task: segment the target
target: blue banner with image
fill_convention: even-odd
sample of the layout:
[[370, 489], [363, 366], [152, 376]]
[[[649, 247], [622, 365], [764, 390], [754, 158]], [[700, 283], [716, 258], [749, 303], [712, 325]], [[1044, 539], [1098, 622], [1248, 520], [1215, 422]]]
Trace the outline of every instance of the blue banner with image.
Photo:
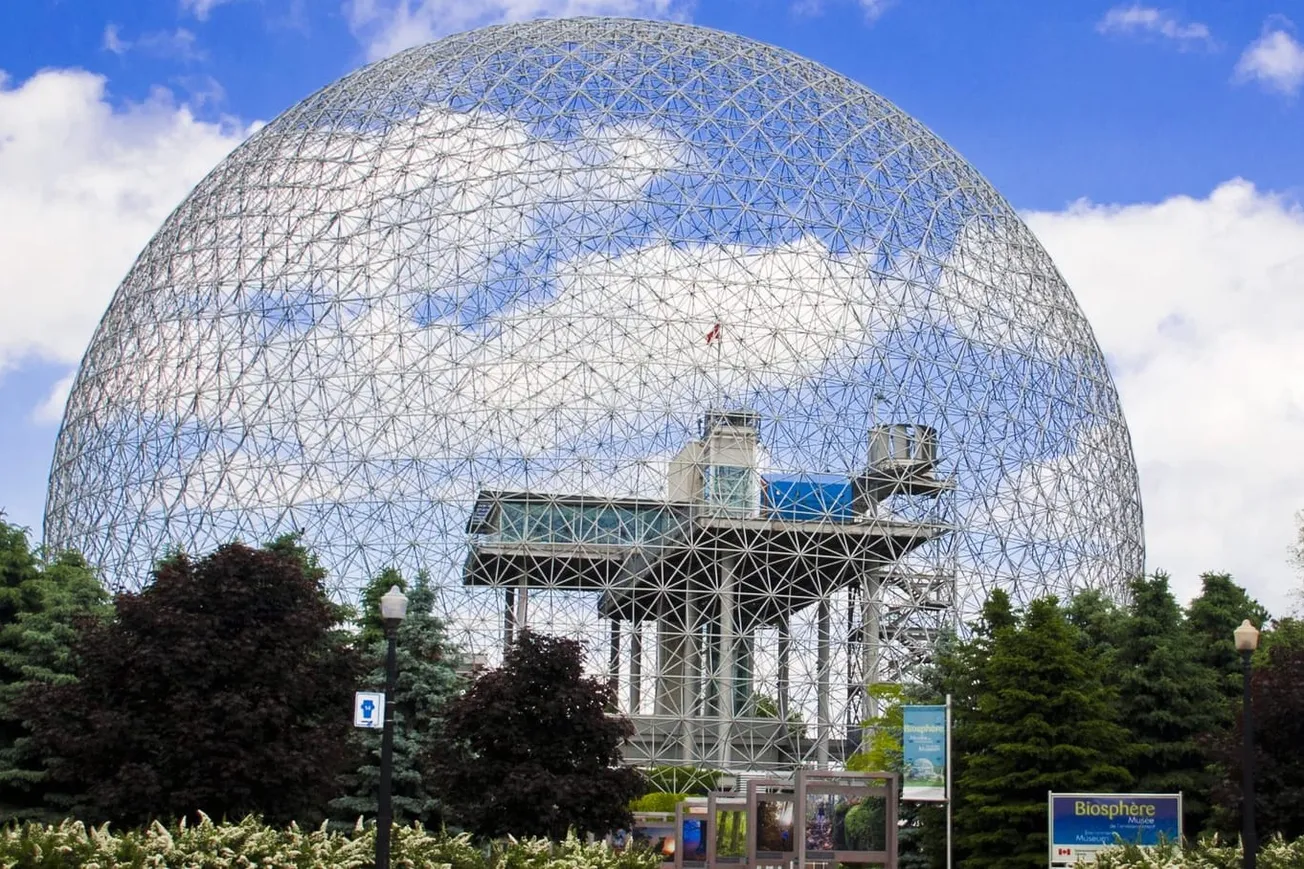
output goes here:
[[947, 800], [946, 785], [947, 745], [947, 720], [946, 707], [942, 705], [925, 706], [903, 706], [903, 713], [903, 799], [918, 801], [943, 801]]

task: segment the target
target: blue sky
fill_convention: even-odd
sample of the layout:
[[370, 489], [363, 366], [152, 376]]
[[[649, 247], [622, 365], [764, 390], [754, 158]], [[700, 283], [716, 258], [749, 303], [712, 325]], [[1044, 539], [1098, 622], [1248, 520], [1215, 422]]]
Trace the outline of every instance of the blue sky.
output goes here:
[[[875, 4], [876, 18], [854, 0], [795, 3], [786, 0], [703, 0], [692, 6], [663, 6], [675, 16], [783, 46], [848, 75], [886, 96], [936, 131], [972, 162], [1019, 208], [1052, 209], [1081, 197], [1119, 203], [1149, 201], [1179, 193], [1202, 195], [1231, 176], [1251, 177], [1261, 187], [1290, 192], [1302, 183], [1296, 142], [1304, 140], [1304, 118], [1290, 94], [1237, 79], [1235, 68], [1243, 51], [1269, 28], [1293, 33], [1291, 13], [1304, 25], [1304, 3], [1188, 3], [1157, 7], [1165, 22], [1105, 25], [1110, 9], [1152, 8], [1094, 2], [1051, 4], [909, 0]], [[206, 118], [269, 119], [307, 95], [372, 58], [368, 28], [351, 27], [350, 5], [296, 0], [158, 0], [148, 3], [37, 0], [0, 11], [0, 68], [19, 81], [47, 67], [79, 67], [107, 76], [112, 102], [142, 101], [157, 87], [168, 87]], [[656, 11], [660, 2], [538, 3], [531, 7]], [[448, 0], [430, 7], [476, 6]], [[1163, 35], [1167, 20], [1177, 28], [1177, 35]], [[1203, 26], [1208, 37], [1185, 33]]]
[[257, 122], [270, 119], [308, 94], [389, 50], [495, 21], [581, 12], [677, 18], [774, 43], [823, 63], [880, 93], [932, 128], [978, 168], [1026, 216], [1073, 286], [1114, 368], [1141, 466], [1151, 568], [1166, 567], [1187, 592], [1201, 569], [1230, 569], [1279, 611], [1298, 582], [1287, 560], [1296, 510], [1304, 507], [1304, 463], [1295, 458], [1304, 435], [1304, 350], [1304, 219], [1298, 206], [1304, 179], [1299, 143], [1304, 141], [1304, 2], [1052, 3], [916, 0], [556, 0], [34, 0], [0, 7], [0, 262], [0, 456], [0, 506], [14, 520], [38, 530], [64, 383], [118, 281], [168, 209]]

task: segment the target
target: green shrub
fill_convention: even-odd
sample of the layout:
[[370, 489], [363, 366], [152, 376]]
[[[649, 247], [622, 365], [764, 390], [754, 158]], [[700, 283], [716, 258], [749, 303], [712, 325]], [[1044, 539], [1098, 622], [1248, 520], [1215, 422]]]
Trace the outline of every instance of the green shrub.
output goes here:
[[[1168, 844], [1151, 849], [1142, 849], [1132, 845], [1122, 845], [1104, 850], [1097, 855], [1096, 869], [1239, 869], [1242, 865], [1242, 853], [1240, 844], [1224, 844], [1215, 839], [1207, 839], [1184, 849]], [[1262, 869], [1295, 869], [1304, 865], [1304, 839], [1287, 842], [1278, 837], [1260, 845], [1256, 865]]]
[[635, 812], [674, 812], [678, 803], [688, 798], [691, 794], [681, 793], [673, 793], [656, 792], [647, 794], [630, 802], [630, 811]]
[[[141, 869], [148, 867], [191, 867], [207, 869], [361, 869], [371, 866], [375, 847], [374, 826], [343, 832], [323, 828], [307, 831], [295, 826], [273, 829], [250, 817], [237, 824], [215, 824], [205, 817], [197, 826], [180, 823], [170, 828], [156, 822], [145, 830], [112, 831], [108, 826], [92, 827], [69, 820], [53, 826], [9, 826], [0, 831], [0, 866], [27, 869]], [[392, 842], [392, 865], [399, 869], [657, 869], [660, 857], [640, 851], [616, 853], [603, 843], [583, 844], [573, 837], [556, 846], [541, 839], [501, 844], [484, 851], [464, 835], [435, 834], [415, 825], [396, 828]]]

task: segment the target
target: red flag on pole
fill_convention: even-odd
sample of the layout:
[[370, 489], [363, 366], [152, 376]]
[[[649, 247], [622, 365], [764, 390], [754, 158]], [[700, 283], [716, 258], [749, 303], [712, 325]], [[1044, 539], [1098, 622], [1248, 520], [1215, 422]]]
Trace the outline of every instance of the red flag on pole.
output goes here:
[[706, 334], [705, 338], [708, 345], [712, 344], [716, 340], [720, 339], [722, 335], [722, 325], [720, 322], [716, 322], [711, 330]]

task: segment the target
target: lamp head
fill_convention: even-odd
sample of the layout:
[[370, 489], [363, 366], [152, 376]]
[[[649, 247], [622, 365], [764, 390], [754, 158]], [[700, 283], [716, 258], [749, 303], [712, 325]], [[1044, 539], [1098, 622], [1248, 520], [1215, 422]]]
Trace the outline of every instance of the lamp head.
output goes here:
[[380, 598], [380, 611], [382, 620], [387, 628], [392, 629], [397, 627], [404, 619], [406, 614], [408, 599], [396, 584]]
[[1260, 633], [1249, 620], [1245, 619], [1241, 625], [1234, 632], [1234, 636], [1236, 649], [1241, 652], [1253, 652], [1257, 647]]

